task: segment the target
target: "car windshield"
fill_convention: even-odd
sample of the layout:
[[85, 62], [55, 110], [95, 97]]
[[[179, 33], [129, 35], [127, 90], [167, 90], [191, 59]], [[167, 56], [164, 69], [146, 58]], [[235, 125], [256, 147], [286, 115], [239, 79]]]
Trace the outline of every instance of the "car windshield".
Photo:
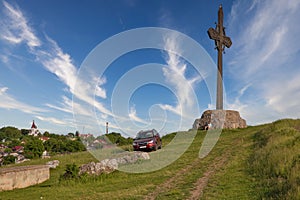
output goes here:
[[136, 137], [136, 139], [140, 139], [149, 138], [153, 137], [153, 132], [151, 131], [147, 131], [149, 132], [139, 132]]

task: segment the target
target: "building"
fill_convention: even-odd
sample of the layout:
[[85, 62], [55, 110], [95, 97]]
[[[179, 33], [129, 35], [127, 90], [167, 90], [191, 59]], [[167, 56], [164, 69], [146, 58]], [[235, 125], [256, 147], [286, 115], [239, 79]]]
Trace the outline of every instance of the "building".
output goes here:
[[34, 121], [34, 119], [30, 130], [28, 135], [37, 136], [40, 134], [40, 133]]

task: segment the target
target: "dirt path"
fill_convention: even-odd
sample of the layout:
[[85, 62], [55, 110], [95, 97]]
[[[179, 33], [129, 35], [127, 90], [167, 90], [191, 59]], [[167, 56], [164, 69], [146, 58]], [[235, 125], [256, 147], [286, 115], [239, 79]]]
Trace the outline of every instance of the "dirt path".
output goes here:
[[184, 178], [184, 174], [189, 171], [195, 166], [198, 165], [200, 160], [199, 159], [195, 159], [191, 164], [180, 170], [172, 177], [167, 180], [161, 184], [157, 186], [155, 190], [144, 198], [146, 200], [155, 200], [158, 195], [162, 193], [166, 192], [174, 187], [178, 181], [182, 180]]
[[223, 155], [225, 156], [215, 158], [213, 162], [209, 165], [207, 170], [206, 171], [203, 175], [203, 176], [199, 178], [195, 184], [195, 188], [192, 192], [191, 190], [191, 197], [187, 199], [191, 200], [195, 200], [198, 199], [202, 196], [203, 192], [203, 191], [207, 185], [209, 180], [216, 172], [219, 169], [224, 165], [228, 158], [228, 154]]
[[[225, 163], [228, 159], [228, 150], [224, 155], [217, 157], [212, 161], [210, 165], [207, 166], [207, 169], [201, 177], [195, 182], [193, 191], [192, 189], [191, 191], [191, 195], [188, 199], [192, 200], [197, 199], [199, 199], [203, 193], [204, 190], [207, 185], [209, 180]], [[192, 163], [180, 170], [173, 176], [164, 182], [157, 186], [155, 190], [144, 198], [146, 200], [155, 200], [159, 194], [165, 193], [176, 186], [176, 184], [185, 178], [185, 174], [200, 164], [201, 159], [195, 159]]]

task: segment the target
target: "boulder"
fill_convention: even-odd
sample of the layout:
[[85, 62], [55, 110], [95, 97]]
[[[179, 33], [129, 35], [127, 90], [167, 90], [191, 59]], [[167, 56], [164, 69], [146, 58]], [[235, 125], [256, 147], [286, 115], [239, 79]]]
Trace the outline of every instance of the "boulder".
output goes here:
[[210, 128], [215, 129], [220, 129], [218, 128], [225, 129], [246, 128], [247, 126], [246, 121], [240, 117], [240, 115], [238, 111], [230, 110], [207, 110], [202, 114], [201, 118], [195, 120], [193, 125], [193, 129], [198, 129], [203, 130], [210, 125]]
[[59, 162], [60, 164], [59, 160], [52, 160], [54, 161], [50, 161], [45, 164], [48, 166], [49, 166], [49, 168], [55, 169], [58, 165], [59, 167]]
[[94, 162], [82, 165], [80, 168], [79, 175], [86, 173], [92, 175], [99, 175], [103, 173], [110, 173], [118, 169], [119, 165], [130, 164], [137, 162], [139, 160], [147, 160], [151, 158], [147, 152], [140, 152], [128, 153], [130, 152], [116, 156], [116, 158], [106, 159], [96, 163]]

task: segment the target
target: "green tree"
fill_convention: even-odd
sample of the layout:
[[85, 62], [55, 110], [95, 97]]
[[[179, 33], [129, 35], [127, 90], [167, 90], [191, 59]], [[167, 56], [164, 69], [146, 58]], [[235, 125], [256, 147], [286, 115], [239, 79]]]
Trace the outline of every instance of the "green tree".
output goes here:
[[5, 165], [6, 165], [10, 164], [15, 163], [15, 157], [11, 155], [9, 155], [5, 157], [4, 156], [2, 164]]
[[113, 133], [105, 134], [105, 135], [109, 140], [111, 143], [116, 144], [120, 137], [122, 137], [120, 133], [112, 132]]
[[67, 134], [68, 137], [73, 138], [75, 137], [75, 134], [70, 132], [70, 133]]
[[30, 155], [30, 154], [34, 157], [41, 157], [42, 154], [44, 150], [44, 146], [42, 141], [36, 138], [32, 138], [34, 139], [27, 141], [27, 142], [24, 148], [25, 155]]
[[11, 148], [15, 147], [16, 146], [20, 146], [21, 145], [21, 141], [18, 139], [12, 139], [11, 142], [8, 143], [8, 147]]
[[17, 139], [21, 138], [22, 135], [20, 130], [14, 127], [10, 127], [11, 126], [7, 127], [4, 127], [0, 129], [0, 140], [6, 139], [8, 140]]
[[79, 131], [76, 131], [75, 134], [76, 137], [79, 137], [80, 135]]
[[45, 131], [43, 135], [43, 136], [48, 137], [52, 136], [51, 135], [48, 131]]
[[4, 151], [4, 153], [12, 153], [13, 152], [11, 148], [5, 148]]
[[25, 129], [21, 129], [21, 134], [24, 135], [28, 135], [30, 131], [31, 130]]

